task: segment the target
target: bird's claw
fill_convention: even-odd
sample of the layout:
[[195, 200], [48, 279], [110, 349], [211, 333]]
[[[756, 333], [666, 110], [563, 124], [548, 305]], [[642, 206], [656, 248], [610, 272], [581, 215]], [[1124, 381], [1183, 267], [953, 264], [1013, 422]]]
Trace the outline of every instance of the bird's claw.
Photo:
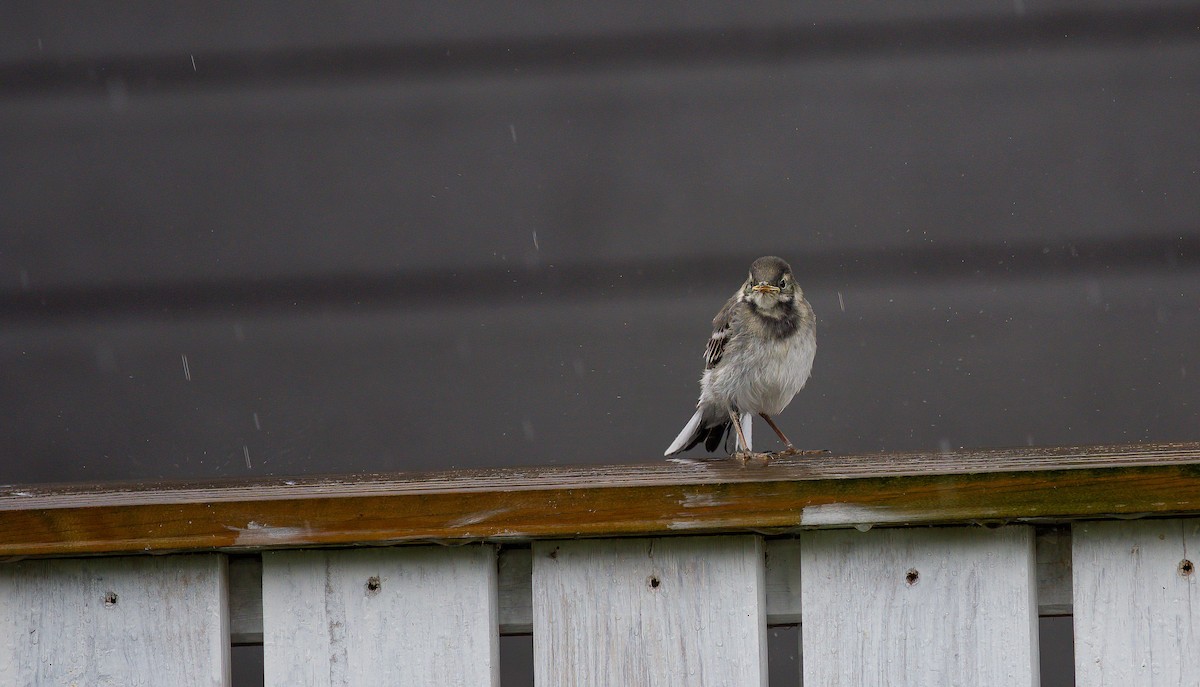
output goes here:
[[789, 445], [788, 447], [779, 453], [779, 455], [788, 456], [809, 456], [826, 455], [831, 453], [831, 451], [827, 449], [809, 449], [807, 450], [797, 449], [793, 446]]
[[774, 455], [770, 453], [761, 453], [750, 451], [738, 451], [731, 456], [738, 460], [743, 466], [747, 465], [750, 461], [759, 462], [765, 464], [769, 462]]

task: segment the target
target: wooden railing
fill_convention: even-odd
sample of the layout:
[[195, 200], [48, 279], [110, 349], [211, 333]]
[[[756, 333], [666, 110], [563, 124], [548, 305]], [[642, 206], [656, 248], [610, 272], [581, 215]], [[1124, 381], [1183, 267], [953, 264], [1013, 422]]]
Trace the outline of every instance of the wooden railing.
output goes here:
[[559, 467], [184, 484], [3, 487], [0, 496], [0, 599], [0, 676], [16, 685], [227, 685], [231, 643], [263, 643], [266, 685], [498, 685], [498, 635], [532, 632], [538, 685], [766, 685], [766, 626], [801, 623], [805, 685], [1037, 685], [1039, 615], [1074, 615], [1076, 676], [1078, 685], [1200, 684], [1200, 599], [1193, 563], [1200, 536], [1200, 444], [1075, 447], [775, 459], [771, 464], [671, 461], [647, 465]]

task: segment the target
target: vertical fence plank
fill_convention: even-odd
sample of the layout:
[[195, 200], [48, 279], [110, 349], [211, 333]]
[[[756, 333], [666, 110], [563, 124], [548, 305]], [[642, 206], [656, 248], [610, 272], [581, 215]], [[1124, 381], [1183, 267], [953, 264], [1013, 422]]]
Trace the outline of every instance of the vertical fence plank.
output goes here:
[[636, 685], [643, 687], [675, 687], [679, 685], [766, 685], [764, 550], [761, 538], [755, 535], [650, 539], [537, 542], [533, 545], [533, 604], [535, 684], [545, 687]]
[[1031, 527], [1017, 526], [989, 530], [981, 528], [879, 529], [864, 533], [852, 530], [809, 531], [801, 534], [804, 679], [806, 687], [834, 685], [921, 686], [927, 685], [1034, 686], [1039, 682], [1034, 534]]
[[1125, 522], [1083, 522], [1073, 525], [1073, 594], [1076, 676], [1079, 685], [1120, 687], [1200, 685], [1200, 593], [1195, 566], [1200, 563], [1200, 518]]
[[498, 632], [495, 549], [490, 546], [472, 545], [459, 547], [403, 547], [363, 550], [276, 551], [264, 553], [262, 575], [265, 682], [266, 686], [435, 685], [450, 687], [493, 687], [498, 684]]
[[229, 652], [225, 556], [218, 554], [41, 560], [0, 564], [0, 682], [6, 685], [38, 687], [45, 685], [84, 685], [100, 687], [138, 685], [215, 687], [229, 684]]

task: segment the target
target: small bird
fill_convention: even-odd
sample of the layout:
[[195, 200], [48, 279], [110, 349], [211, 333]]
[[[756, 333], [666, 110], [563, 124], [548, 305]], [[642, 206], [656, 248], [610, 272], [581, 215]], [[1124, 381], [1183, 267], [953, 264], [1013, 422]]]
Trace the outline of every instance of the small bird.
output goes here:
[[704, 353], [705, 368], [701, 381], [701, 392], [696, 412], [664, 454], [679, 454], [702, 442], [709, 452], [722, 443], [731, 425], [737, 433], [737, 451], [733, 454], [744, 462], [752, 456], [751, 417], [757, 412], [786, 445], [785, 454], [800, 454], [771, 418], [780, 413], [809, 379], [816, 349], [815, 316], [787, 262], [778, 257], [766, 256], [753, 261], [747, 279], [714, 318], [712, 334]]

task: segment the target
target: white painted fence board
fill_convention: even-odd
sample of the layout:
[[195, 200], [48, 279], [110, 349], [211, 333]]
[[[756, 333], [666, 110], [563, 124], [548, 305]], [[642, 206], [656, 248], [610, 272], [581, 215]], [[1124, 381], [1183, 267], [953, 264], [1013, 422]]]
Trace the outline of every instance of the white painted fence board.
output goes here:
[[229, 656], [225, 556], [218, 554], [39, 560], [0, 564], [0, 684], [35, 687], [54, 685], [111, 686], [215, 687], [229, 684]]
[[[798, 538], [786, 537], [765, 540], [766, 562], [766, 614], [768, 627], [801, 623], [800, 543]], [[1036, 541], [1039, 616], [1071, 615], [1071, 536], [1069, 527], [1038, 527]], [[531, 549], [521, 547], [505, 547], [498, 552], [498, 618], [500, 635], [531, 634], [532, 628]], [[256, 556], [233, 556], [229, 562], [229, 584], [231, 639], [234, 644], [262, 643], [262, 612], [261, 559]]]
[[632, 685], [643, 687], [675, 687], [679, 685], [767, 685], [764, 557], [762, 538], [754, 535], [731, 536], [537, 542], [533, 546], [533, 600], [535, 681], [541, 687], [570, 687]]
[[1039, 684], [1034, 534], [1031, 527], [1017, 526], [989, 530], [982, 527], [811, 531], [801, 535], [804, 679], [806, 687], [841, 685], [903, 686], [960, 685], [1008, 687]]
[[[766, 615], [768, 625], [788, 625], [801, 623], [800, 564], [800, 540], [793, 538], [770, 539], [765, 542], [766, 567], [765, 571]], [[499, 556], [499, 619], [501, 635], [526, 634], [532, 632], [532, 590], [531, 583], [532, 565], [531, 550], [526, 548], [503, 549]]]
[[[1200, 561], [1200, 518], [1122, 522], [1083, 522], [1073, 525], [1074, 624], [1076, 676], [1077, 684], [1097, 687], [1186, 686], [1200, 685], [1200, 591], [1194, 564]], [[1184, 560], [1192, 561], [1192, 573], [1187, 573]]]
[[336, 687], [366, 685], [436, 685], [450, 687], [492, 686], [499, 685], [495, 548], [488, 544], [456, 547], [402, 547], [378, 549], [286, 551], [264, 552], [262, 574], [265, 683], [268, 687]]

